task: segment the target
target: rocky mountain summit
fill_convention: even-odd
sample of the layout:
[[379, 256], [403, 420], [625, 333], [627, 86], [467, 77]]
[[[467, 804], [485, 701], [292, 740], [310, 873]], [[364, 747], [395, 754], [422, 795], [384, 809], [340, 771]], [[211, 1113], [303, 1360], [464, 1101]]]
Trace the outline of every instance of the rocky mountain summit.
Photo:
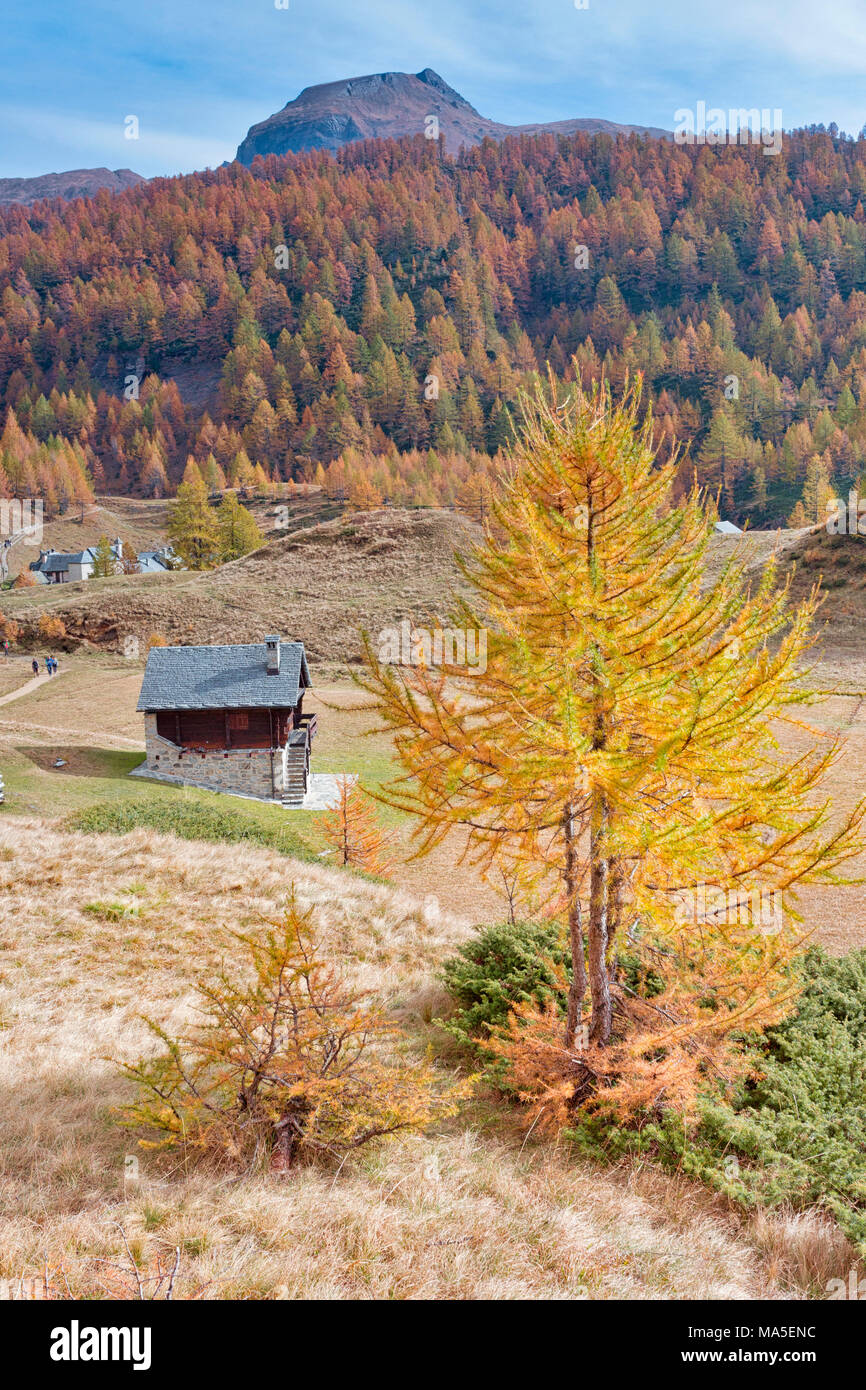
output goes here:
[[637, 133], [661, 137], [669, 133], [657, 128], [622, 125], [601, 119], [583, 118], [519, 126], [506, 125], [486, 118], [431, 68], [416, 74], [390, 72], [308, 87], [278, 112], [252, 127], [236, 153], [239, 161], [249, 165], [257, 155], [283, 154], [318, 149], [336, 150], [349, 143], [372, 138], [395, 138], [426, 133], [435, 128], [430, 119], [435, 117], [449, 154], [481, 142], [486, 136], [500, 140], [509, 135], [547, 131], [566, 135], [581, 131], [620, 134]]

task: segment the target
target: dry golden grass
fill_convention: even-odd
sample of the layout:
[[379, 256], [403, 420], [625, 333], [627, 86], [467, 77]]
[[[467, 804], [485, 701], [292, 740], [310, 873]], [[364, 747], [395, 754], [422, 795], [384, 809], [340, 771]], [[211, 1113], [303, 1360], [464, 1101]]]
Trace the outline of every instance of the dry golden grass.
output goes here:
[[12, 693], [32, 678], [31, 659], [15, 656], [7, 657], [0, 655], [0, 698]]
[[[326, 939], [361, 984], [378, 992], [420, 1048], [443, 1001], [435, 967], [469, 931], [464, 919], [423, 909], [405, 893], [257, 849], [185, 843], [143, 830], [121, 837], [64, 834], [43, 821], [0, 821], [0, 1277], [38, 1276], [46, 1267], [57, 1295], [133, 1296], [136, 1288], [124, 1242], [144, 1272], [181, 1251], [176, 1296], [216, 1298], [719, 1298], [791, 1297], [825, 1271], [847, 1275], [851, 1254], [835, 1233], [812, 1233], [806, 1257], [802, 1227], [765, 1217], [757, 1234], [698, 1186], [645, 1169], [601, 1170], [574, 1160], [569, 1149], [523, 1142], [507, 1110], [484, 1101], [438, 1132], [400, 1139], [351, 1157], [339, 1172], [303, 1167], [287, 1178], [259, 1176], [237, 1180], [143, 1151], [113, 1123], [110, 1111], [130, 1094], [106, 1054], [131, 1059], [149, 1045], [141, 1010], [175, 1029], [189, 1016], [191, 980], [205, 963], [218, 960], [217, 926], [246, 926], [277, 910], [292, 880], [302, 905], [317, 904]], [[138, 1156], [139, 1179], [124, 1178], [125, 1155]]]
[[846, 1238], [832, 1220], [818, 1210], [801, 1212], [783, 1212], [770, 1216], [764, 1212], [758, 1212], [751, 1223], [751, 1235], [766, 1259], [770, 1272], [792, 1284], [807, 1288], [826, 1289], [830, 1280], [839, 1277], [845, 1278], [850, 1269], [856, 1268], [860, 1277], [860, 1261], [852, 1257], [851, 1248]]

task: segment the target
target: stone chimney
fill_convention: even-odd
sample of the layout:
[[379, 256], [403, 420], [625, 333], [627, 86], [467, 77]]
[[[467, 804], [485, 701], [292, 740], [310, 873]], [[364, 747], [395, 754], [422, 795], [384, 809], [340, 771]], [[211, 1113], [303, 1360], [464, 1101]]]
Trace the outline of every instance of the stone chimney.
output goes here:
[[267, 658], [267, 671], [268, 675], [279, 675], [280, 671], [281, 649], [281, 639], [279, 635], [273, 635], [265, 638], [265, 643]]

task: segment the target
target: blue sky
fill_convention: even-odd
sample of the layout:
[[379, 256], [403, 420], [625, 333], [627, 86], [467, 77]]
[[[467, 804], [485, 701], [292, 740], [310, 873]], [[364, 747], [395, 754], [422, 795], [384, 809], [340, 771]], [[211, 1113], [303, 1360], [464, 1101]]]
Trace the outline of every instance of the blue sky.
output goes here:
[[[692, 0], [589, 0], [589, 9], [577, 10], [574, 0], [342, 0], [288, 0], [289, 9], [276, 9], [275, 0], [77, 0], [43, 0], [9, 8], [4, 21], [3, 83], [0, 87], [0, 178], [82, 167], [130, 167], [147, 176], [187, 171], [231, 159], [249, 126], [286, 104], [307, 85], [380, 71], [433, 68], [487, 116], [512, 123], [590, 116], [673, 128], [675, 110], [705, 100], [710, 106], [782, 108], [784, 128], [834, 120], [854, 134], [866, 123], [866, 2], [858, 0], [731, 0], [705, 7]], [[124, 119], [139, 117], [139, 140], [124, 138]]]

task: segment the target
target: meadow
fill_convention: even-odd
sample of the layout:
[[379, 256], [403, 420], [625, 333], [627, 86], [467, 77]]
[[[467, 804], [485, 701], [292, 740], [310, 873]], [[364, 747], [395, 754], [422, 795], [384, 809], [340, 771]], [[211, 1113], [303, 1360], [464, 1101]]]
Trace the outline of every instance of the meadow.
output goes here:
[[[171, 1030], [189, 1020], [194, 977], [224, 958], [223, 928], [245, 928], [275, 917], [293, 884], [304, 905], [314, 905], [326, 944], [404, 1027], [412, 1055], [430, 1050], [444, 1073], [468, 1067], [433, 1021], [450, 1007], [439, 973], [445, 959], [479, 927], [507, 917], [506, 895], [459, 859], [463, 846], [456, 834], [427, 859], [411, 860], [411, 824], [386, 808], [379, 815], [400, 862], [395, 886], [332, 867], [316, 815], [190, 789], [170, 788], [128, 776], [143, 759], [142, 721], [135, 708], [144, 664], [109, 648], [83, 645], [62, 656], [60, 677], [0, 706], [0, 764], [8, 792], [0, 820], [0, 913], [3, 963], [0, 981], [0, 1153], [0, 1278], [46, 1275], [56, 1296], [134, 1297], [138, 1275], [157, 1269], [166, 1251], [181, 1250], [178, 1298], [822, 1298], [828, 1281], [860, 1267], [852, 1246], [820, 1207], [746, 1210], [681, 1171], [663, 1171], [645, 1155], [622, 1156], [604, 1163], [524, 1132], [510, 1108], [484, 1087], [453, 1122], [352, 1155], [339, 1170], [303, 1165], [288, 1182], [261, 1175], [236, 1175], [144, 1151], [115, 1123], [114, 1110], [130, 1096], [115, 1060], [129, 1061], [148, 1046], [143, 1011]], [[314, 770], [356, 773], [374, 791], [396, 770], [392, 748], [364, 697], [336, 665], [314, 663], [311, 708], [319, 714]], [[847, 735], [846, 752], [831, 773], [829, 792], [840, 810], [862, 793], [866, 749], [865, 674], [852, 644], [824, 648], [815, 675], [830, 697], [804, 717], [811, 730]], [[801, 909], [815, 941], [836, 955], [866, 944], [866, 906], [856, 886], [804, 891]], [[30, 674], [27, 655], [0, 664], [1, 694], [14, 695]], [[806, 729], [792, 724], [779, 729], [781, 744], [796, 749]]]

